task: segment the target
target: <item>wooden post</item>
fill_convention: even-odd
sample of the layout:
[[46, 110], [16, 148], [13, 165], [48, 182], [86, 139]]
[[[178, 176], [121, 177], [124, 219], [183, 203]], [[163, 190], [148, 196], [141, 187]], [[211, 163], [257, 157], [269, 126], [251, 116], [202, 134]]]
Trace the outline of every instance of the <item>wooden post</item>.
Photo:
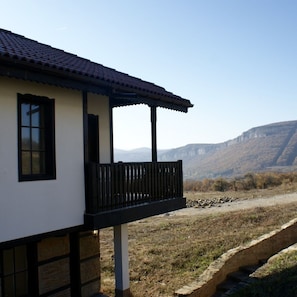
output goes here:
[[114, 143], [113, 126], [113, 109], [111, 105], [109, 108], [110, 127], [110, 163], [114, 163]]
[[84, 162], [86, 165], [89, 161], [88, 156], [89, 158], [88, 151], [89, 151], [88, 146], [88, 96], [86, 91], [83, 91], [82, 94], [83, 112], [83, 128], [84, 146]]
[[115, 263], [115, 279], [116, 283], [115, 288], [115, 297], [131, 297], [130, 291], [129, 278], [129, 266], [128, 243], [128, 224], [121, 224], [123, 225], [114, 226], [114, 245], [115, 257], [114, 255]]
[[157, 119], [157, 115], [156, 106], [151, 106], [151, 128], [152, 146], [152, 162], [157, 162], [157, 123], [156, 125]]
[[70, 268], [71, 288], [71, 296], [82, 296], [81, 291], [81, 278], [80, 257], [80, 237], [78, 232], [74, 232], [69, 234], [70, 248]]

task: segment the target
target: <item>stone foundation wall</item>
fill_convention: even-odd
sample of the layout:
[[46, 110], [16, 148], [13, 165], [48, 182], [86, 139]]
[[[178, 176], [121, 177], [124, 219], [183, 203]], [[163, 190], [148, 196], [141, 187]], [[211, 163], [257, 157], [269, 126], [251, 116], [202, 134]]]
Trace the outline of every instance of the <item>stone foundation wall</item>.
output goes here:
[[271, 232], [253, 241], [247, 245], [238, 247], [227, 252], [211, 264], [205, 272], [199, 277], [197, 281], [190, 284], [176, 291], [175, 296], [180, 297], [210, 297], [215, 293], [217, 285], [221, 283], [226, 279], [227, 275], [238, 270], [241, 266], [255, 265], [260, 260], [269, 258], [283, 249], [297, 242], [297, 219], [294, 219], [277, 230]]

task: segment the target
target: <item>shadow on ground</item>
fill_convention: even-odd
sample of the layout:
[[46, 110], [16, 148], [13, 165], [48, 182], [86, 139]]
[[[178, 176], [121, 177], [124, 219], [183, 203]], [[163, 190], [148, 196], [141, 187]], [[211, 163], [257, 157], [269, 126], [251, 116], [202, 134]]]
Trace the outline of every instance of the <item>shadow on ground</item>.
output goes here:
[[246, 286], [242, 288], [231, 294], [228, 294], [228, 296], [233, 297], [277, 297], [281, 296], [284, 297], [297, 297], [297, 262], [296, 265], [292, 267], [283, 270], [279, 272], [273, 273], [267, 276], [260, 278], [255, 278], [251, 277], [251, 282]]

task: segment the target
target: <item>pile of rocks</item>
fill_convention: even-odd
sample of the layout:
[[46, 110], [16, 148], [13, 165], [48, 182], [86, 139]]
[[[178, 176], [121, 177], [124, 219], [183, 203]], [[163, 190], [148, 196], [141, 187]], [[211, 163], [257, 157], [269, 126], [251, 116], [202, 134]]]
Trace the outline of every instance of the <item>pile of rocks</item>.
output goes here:
[[237, 200], [236, 198], [225, 196], [221, 196], [223, 197], [218, 197], [210, 199], [205, 199], [191, 200], [187, 200], [187, 207], [201, 208], [220, 207], [222, 204], [227, 203], [231, 203], [236, 200]]

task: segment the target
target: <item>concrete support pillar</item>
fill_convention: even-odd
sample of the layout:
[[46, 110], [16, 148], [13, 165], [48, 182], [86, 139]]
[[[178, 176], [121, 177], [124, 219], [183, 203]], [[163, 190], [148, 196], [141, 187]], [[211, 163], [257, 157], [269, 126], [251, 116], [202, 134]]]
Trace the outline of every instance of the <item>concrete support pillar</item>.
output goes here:
[[114, 258], [115, 262], [115, 280], [116, 282], [115, 287], [115, 291], [116, 297], [131, 297], [130, 291], [129, 278], [129, 266], [128, 243], [128, 227], [127, 223], [122, 225], [114, 226], [114, 248], [115, 254]]

